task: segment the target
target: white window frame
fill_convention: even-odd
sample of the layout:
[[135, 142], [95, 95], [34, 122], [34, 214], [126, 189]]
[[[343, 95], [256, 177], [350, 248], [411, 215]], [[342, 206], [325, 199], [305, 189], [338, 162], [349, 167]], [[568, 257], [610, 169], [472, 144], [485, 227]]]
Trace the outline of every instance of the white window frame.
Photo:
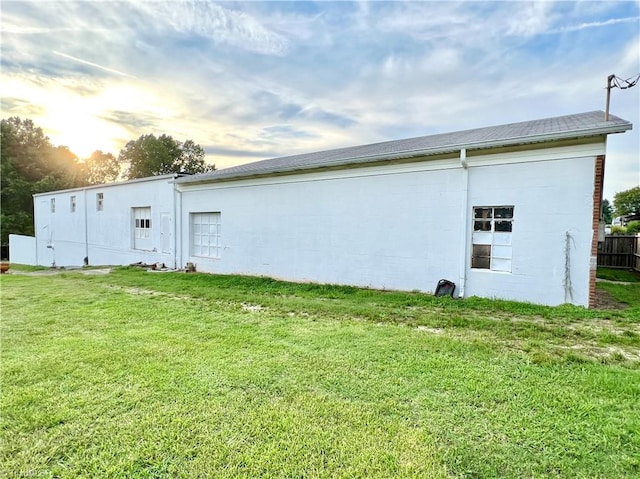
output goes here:
[[51, 213], [55, 213], [56, 209], [56, 205], [55, 198], [51, 198], [50, 201], [50, 209]]
[[77, 200], [76, 196], [75, 195], [71, 195], [73, 196], [70, 196], [70, 211], [73, 212], [71, 213], [76, 212]]
[[96, 194], [96, 211], [103, 211], [104, 209], [104, 193], [100, 192], [99, 192], [97, 193]]
[[219, 259], [222, 251], [221, 236], [221, 212], [202, 212], [198, 213], [190, 213], [190, 252], [191, 256]]
[[513, 253], [512, 244], [515, 209], [514, 205], [504, 205], [500, 206], [473, 206], [472, 214], [471, 268], [475, 270], [483, 270], [512, 273]]

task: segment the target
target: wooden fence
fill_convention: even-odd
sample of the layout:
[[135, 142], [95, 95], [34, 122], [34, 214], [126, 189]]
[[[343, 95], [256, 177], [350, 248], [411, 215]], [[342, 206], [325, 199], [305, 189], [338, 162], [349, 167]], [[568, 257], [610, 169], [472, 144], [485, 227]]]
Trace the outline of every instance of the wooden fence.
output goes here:
[[598, 251], [597, 262], [598, 266], [614, 268], [634, 269], [640, 272], [640, 235], [607, 235], [604, 242], [600, 246]]

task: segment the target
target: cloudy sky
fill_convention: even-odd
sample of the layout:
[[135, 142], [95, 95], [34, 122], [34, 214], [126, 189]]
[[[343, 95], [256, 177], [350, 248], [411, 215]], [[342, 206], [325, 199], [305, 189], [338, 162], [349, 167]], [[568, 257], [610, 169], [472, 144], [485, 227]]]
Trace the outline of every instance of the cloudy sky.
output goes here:
[[[271, 157], [604, 109], [606, 78], [610, 73], [627, 79], [640, 73], [640, 1], [526, 2], [323, 2], [87, 1], [1, 1], [1, 117], [17, 116], [33, 119], [56, 145], [65, 145], [82, 158], [97, 148], [117, 155], [126, 142], [147, 133], [168, 134], [181, 141], [192, 139], [206, 150], [208, 159], [220, 168]], [[634, 123], [633, 131], [609, 137], [605, 196], [612, 199], [614, 193], [640, 184], [640, 83], [636, 88], [612, 91], [611, 112]]]

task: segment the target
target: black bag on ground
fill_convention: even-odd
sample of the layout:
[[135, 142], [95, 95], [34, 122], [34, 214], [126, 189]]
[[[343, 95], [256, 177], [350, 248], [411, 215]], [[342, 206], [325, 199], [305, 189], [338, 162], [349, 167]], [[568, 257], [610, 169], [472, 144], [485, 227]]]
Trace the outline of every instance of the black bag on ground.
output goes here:
[[455, 283], [445, 279], [441, 279], [438, 283], [435, 293], [435, 297], [444, 296], [451, 296], [452, 298], [455, 290]]

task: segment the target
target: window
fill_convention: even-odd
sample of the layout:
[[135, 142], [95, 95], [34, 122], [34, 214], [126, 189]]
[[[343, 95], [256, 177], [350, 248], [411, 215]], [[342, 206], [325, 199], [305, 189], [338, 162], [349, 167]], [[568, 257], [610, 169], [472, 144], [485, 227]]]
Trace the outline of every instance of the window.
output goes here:
[[151, 213], [151, 207], [138, 207], [132, 209], [132, 214], [134, 226], [134, 249], [142, 249], [146, 250], [151, 249], [151, 230], [152, 226]]
[[50, 209], [51, 213], [55, 213], [56, 207], [55, 202], [55, 198], [51, 198], [50, 203]]
[[191, 249], [191, 255], [203, 257], [219, 258], [221, 250], [221, 212], [211, 212], [209, 213], [193, 213], [190, 215]]
[[514, 206], [501, 206], [497, 207], [473, 207], [473, 214], [472, 252], [471, 267], [478, 269], [486, 269], [497, 271], [511, 272], [512, 262], [512, 237]]
[[70, 210], [71, 212], [75, 212], [76, 210], [76, 196], [71, 196], [70, 199]]
[[104, 197], [103, 193], [97, 193], [96, 196], [96, 210], [99, 211], [103, 211], [104, 207]]

